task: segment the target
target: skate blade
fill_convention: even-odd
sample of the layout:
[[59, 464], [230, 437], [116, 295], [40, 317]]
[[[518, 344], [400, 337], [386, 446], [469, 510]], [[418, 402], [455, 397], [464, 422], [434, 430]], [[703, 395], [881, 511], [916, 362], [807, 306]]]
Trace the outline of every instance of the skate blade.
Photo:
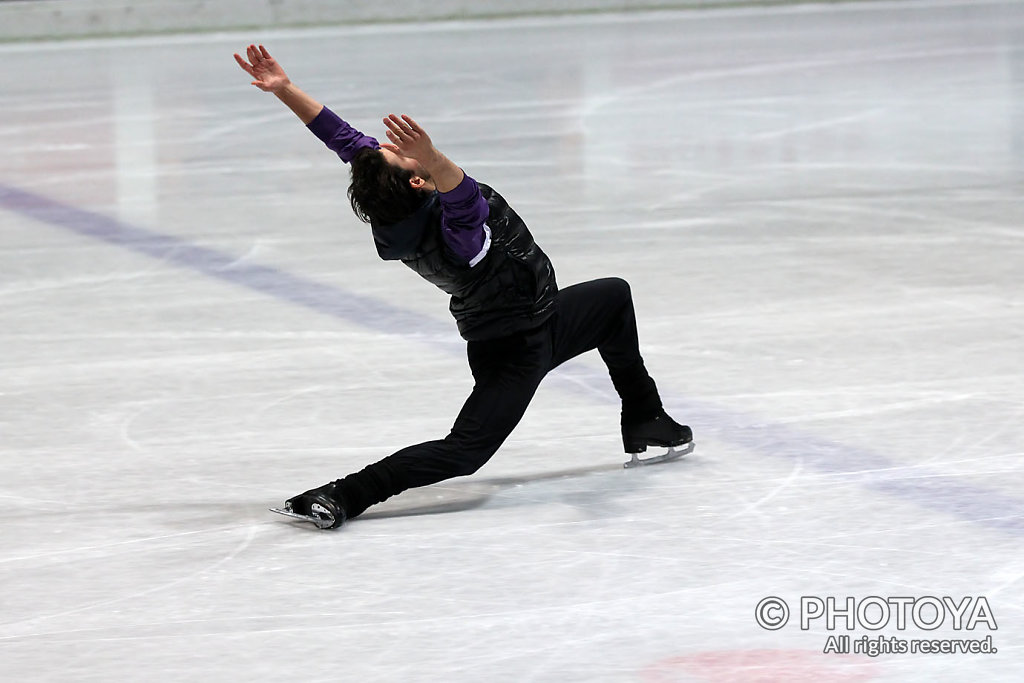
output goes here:
[[666, 462], [678, 459], [688, 454], [693, 452], [695, 445], [692, 441], [682, 446], [680, 450], [676, 450], [676, 447], [668, 447], [668, 452], [664, 454], [647, 458], [640, 458], [638, 453], [631, 454], [632, 458], [631, 460], [623, 464], [624, 468], [633, 468]]
[[295, 519], [312, 523], [321, 529], [329, 528], [334, 520], [315, 517], [310, 515], [306, 515], [282, 508], [269, 508], [269, 511], [288, 517]]

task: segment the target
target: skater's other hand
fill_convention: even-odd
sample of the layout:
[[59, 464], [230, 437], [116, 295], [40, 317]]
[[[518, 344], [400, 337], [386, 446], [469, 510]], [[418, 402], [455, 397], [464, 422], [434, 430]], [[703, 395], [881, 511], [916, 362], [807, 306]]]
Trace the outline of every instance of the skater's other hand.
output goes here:
[[427, 166], [438, 154], [428, 134], [410, 117], [404, 114], [400, 117], [392, 114], [382, 120], [387, 128], [386, 134], [393, 144], [383, 144], [382, 146], [392, 152], [401, 156], [413, 159]]

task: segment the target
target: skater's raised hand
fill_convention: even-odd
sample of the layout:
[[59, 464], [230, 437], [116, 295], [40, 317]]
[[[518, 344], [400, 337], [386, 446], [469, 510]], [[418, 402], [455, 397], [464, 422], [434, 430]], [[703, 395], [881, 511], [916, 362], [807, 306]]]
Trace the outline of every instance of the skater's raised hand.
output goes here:
[[250, 44], [246, 50], [247, 60], [235, 52], [234, 57], [241, 68], [253, 77], [252, 84], [265, 92], [271, 92], [284, 103], [306, 124], [310, 124], [323, 109], [323, 105], [293, 85], [283, 69], [262, 44], [258, 46]]
[[263, 45], [258, 46], [250, 44], [247, 49], [247, 60], [235, 52], [234, 57], [239, 66], [253, 77], [252, 85], [266, 92], [277, 93], [292, 83], [283, 69], [269, 53]]
[[400, 117], [392, 114], [382, 120], [387, 128], [386, 134], [393, 144], [382, 145], [394, 153], [417, 161], [427, 166], [438, 154], [428, 134], [410, 117], [404, 114]]
[[392, 114], [382, 120], [387, 128], [386, 134], [392, 143], [382, 143], [381, 147], [400, 157], [415, 160], [428, 172], [437, 190], [444, 192], [454, 189], [464, 177], [463, 171], [435, 148], [428, 134], [410, 117], [406, 115], [397, 116]]

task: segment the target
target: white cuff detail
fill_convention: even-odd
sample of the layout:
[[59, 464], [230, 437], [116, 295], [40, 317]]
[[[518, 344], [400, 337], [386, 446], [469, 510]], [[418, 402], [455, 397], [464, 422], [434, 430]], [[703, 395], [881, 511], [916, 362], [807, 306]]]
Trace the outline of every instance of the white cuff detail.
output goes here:
[[484, 242], [480, 251], [469, 263], [470, 268], [481, 262], [488, 252], [491, 244], [491, 232], [489, 227], [485, 224], [481, 227], [483, 227], [485, 238]]

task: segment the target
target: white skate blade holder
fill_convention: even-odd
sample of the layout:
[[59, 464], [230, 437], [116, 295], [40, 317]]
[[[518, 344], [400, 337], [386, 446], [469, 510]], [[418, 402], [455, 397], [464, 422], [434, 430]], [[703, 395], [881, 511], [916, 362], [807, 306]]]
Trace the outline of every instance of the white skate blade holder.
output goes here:
[[668, 447], [668, 451], [661, 455], [652, 456], [647, 458], [640, 458], [638, 453], [631, 453], [631, 460], [623, 464], [623, 468], [632, 468], [650, 465], [666, 462], [678, 459], [688, 454], [693, 452], [695, 445], [693, 441], [678, 447]]

